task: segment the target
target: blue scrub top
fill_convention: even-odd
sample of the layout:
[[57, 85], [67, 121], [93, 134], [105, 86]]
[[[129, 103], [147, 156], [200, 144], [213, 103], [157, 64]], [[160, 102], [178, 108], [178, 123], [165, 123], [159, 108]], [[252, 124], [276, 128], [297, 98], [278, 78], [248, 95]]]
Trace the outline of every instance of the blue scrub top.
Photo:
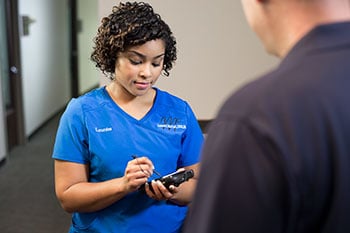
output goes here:
[[[157, 93], [153, 107], [142, 119], [138, 120], [124, 112], [110, 97], [105, 88], [101, 87], [90, 92], [76, 99], [71, 100], [61, 118], [54, 147], [53, 158], [83, 164], [89, 164], [90, 173], [89, 182], [99, 182], [123, 176], [128, 161], [132, 159], [132, 155], [147, 156], [152, 161], [158, 172], [164, 175], [173, 172], [178, 168], [198, 163], [203, 140], [203, 136], [195, 116], [188, 103], [166, 92], [156, 89]], [[179, 206], [167, 201], [155, 201], [142, 192], [133, 192], [107, 208], [93, 213], [73, 213], [71, 232], [153, 232], [179, 232], [187, 212], [187, 206]], [[154, 176], [149, 179], [158, 178]]]

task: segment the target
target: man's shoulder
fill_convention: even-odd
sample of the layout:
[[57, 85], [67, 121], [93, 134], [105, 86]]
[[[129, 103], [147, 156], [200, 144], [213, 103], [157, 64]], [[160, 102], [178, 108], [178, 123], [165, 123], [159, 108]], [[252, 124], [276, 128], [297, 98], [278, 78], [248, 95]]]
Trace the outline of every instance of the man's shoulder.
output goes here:
[[220, 113], [228, 116], [241, 118], [242, 117], [262, 115], [266, 115], [266, 113], [273, 112], [277, 113], [278, 112], [286, 109], [293, 102], [297, 101], [303, 97], [298, 97], [299, 93], [307, 93], [306, 87], [301, 84], [295, 82], [292, 72], [287, 72], [282, 70], [278, 67], [270, 72], [246, 84], [236, 91], [232, 93], [230, 97], [225, 101], [221, 108]]
[[248, 83], [232, 93], [223, 106], [224, 107], [231, 108], [228, 106], [243, 108], [250, 108], [256, 105], [260, 102], [274, 94], [274, 89], [276, 76], [275, 74], [276, 70], [271, 72], [254, 80]]

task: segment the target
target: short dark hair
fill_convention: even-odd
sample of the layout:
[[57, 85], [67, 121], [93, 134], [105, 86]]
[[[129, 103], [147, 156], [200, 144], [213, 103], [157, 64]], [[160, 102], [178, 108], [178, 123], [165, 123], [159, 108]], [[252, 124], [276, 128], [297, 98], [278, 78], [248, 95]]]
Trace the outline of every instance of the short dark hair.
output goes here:
[[115, 66], [118, 53], [122, 52], [132, 46], [141, 45], [151, 40], [160, 39], [164, 41], [165, 45], [165, 53], [163, 67], [163, 73], [165, 76], [169, 76], [169, 72], [172, 68], [174, 63], [177, 58], [176, 40], [171, 31], [170, 27], [161, 19], [160, 15], [154, 12], [153, 8], [149, 4], [142, 2], [126, 2], [112, 8], [112, 12], [109, 16], [102, 19], [96, 37], [93, 39], [95, 44], [91, 55], [91, 59], [100, 70], [112, 80], [114, 76]]

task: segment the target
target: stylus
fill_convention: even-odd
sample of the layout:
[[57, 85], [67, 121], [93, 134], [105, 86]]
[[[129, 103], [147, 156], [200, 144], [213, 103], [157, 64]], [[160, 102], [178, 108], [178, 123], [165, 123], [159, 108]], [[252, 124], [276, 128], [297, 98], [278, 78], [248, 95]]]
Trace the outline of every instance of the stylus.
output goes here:
[[[160, 177], [162, 176], [157, 170], [156, 171], [154, 167], [153, 170], [153, 172]], [[138, 157], [139, 156], [133, 155], [132, 154], [132, 158], [137, 159]]]

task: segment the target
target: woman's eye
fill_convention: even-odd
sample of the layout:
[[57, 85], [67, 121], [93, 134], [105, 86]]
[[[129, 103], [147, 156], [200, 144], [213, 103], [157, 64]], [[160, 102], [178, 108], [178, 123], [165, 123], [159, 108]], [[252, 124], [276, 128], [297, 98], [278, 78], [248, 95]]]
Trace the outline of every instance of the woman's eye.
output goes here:
[[159, 67], [161, 65], [158, 63], [153, 63], [151, 64], [155, 67]]
[[129, 59], [130, 63], [134, 65], [137, 65], [142, 63], [142, 61], [140, 61]]

